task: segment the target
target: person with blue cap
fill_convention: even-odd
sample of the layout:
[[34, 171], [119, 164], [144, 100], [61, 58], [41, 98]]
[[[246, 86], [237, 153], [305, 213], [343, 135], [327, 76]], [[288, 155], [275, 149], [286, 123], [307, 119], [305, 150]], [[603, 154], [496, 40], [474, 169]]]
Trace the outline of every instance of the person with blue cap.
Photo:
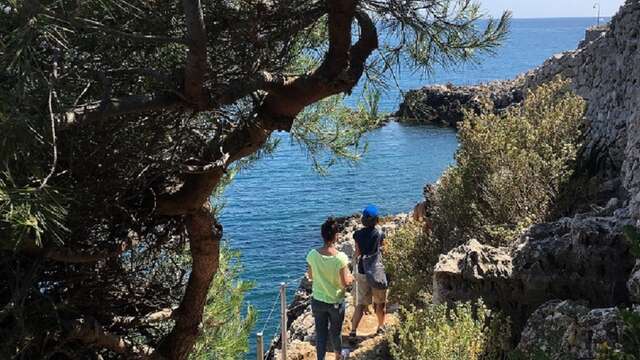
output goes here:
[[351, 338], [355, 338], [357, 329], [364, 312], [365, 308], [373, 303], [378, 322], [378, 334], [384, 331], [388, 284], [387, 279], [382, 262], [382, 256], [381, 252], [383, 247], [384, 235], [382, 229], [378, 226], [379, 222], [379, 212], [377, 207], [373, 205], [369, 205], [362, 211], [362, 223], [364, 227], [354, 232], [353, 237], [355, 241], [355, 254], [357, 261], [357, 269], [355, 272], [355, 291], [356, 295], [355, 304], [355, 311], [352, 320], [352, 329], [350, 335]]

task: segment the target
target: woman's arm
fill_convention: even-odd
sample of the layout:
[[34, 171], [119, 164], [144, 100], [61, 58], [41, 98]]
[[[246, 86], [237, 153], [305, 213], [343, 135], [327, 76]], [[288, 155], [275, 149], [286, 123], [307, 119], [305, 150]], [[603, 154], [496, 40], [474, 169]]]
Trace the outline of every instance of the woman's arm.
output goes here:
[[350, 285], [353, 281], [353, 277], [350, 272], [348, 266], [344, 266], [344, 267], [340, 269], [340, 278], [343, 289]]
[[310, 264], [306, 264], [308, 265], [308, 276], [311, 282], [313, 280], [313, 276], [312, 269]]
[[355, 242], [355, 256], [356, 258], [360, 256], [361, 254], [361, 252], [359, 246], [357, 242]]

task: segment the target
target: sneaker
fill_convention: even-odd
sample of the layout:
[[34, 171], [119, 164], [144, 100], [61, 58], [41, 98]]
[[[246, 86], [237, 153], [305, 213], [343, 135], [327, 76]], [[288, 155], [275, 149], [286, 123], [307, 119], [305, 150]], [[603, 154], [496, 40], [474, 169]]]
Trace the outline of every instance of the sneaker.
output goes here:
[[385, 333], [388, 329], [386, 325], [384, 325], [380, 327], [379, 326], [376, 332], [376, 335], [381, 335]]

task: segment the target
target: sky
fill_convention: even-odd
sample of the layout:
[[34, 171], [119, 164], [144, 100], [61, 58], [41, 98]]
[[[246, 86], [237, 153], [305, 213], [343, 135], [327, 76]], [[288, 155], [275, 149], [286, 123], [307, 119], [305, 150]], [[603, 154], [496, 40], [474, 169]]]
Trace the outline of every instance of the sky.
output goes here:
[[485, 10], [494, 17], [498, 16], [506, 9], [511, 9], [515, 18], [568, 17], [595, 17], [598, 9], [594, 9], [594, 3], [600, 3], [601, 16], [605, 17], [609, 17], [615, 14], [620, 6], [624, 4], [625, 0], [601, 0], [597, 1], [593, 0], [479, 0]]

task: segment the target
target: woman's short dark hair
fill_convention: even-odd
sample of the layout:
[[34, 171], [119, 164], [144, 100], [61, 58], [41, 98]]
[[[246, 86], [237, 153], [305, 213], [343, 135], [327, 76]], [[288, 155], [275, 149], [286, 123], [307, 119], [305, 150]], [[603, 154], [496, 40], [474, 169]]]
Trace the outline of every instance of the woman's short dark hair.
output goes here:
[[376, 217], [364, 216], [363, 216], [361, 222], [362, 220], [362, 224], [366, 227], [374, 227], [378, 224], [379, 220], [379, 217], [375, 216]]
[[321, 232], [323, 239], [326, 243], [334, 241], [335, 235], [339, 232], [339, 228], [338, 223], [336, 219], [332, 217], [329, 217], [323, 224], [321, 227]]

